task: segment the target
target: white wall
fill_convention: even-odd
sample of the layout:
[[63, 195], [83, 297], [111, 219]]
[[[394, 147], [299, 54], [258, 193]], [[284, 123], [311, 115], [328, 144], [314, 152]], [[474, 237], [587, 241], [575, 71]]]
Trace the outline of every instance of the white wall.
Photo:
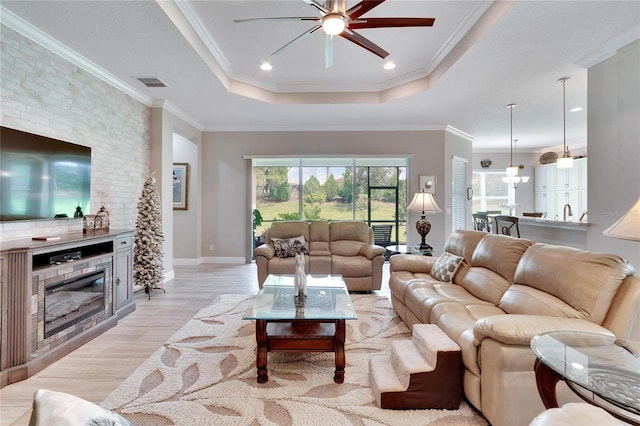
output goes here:
[[588, 140], [589, 146], [588, 169], [588, 215], [591, 226], [588, 232], [587, 244], [589, 250], [611, 252], [629, 260], [640, 271], [640, 242], [626, 241], [604, 236], [602, 232], [626, 212], [640, 196], [640, 41], [636, 41], [618, 51], [616, 55], [590, 68], [588, 74]]
[[[134, 229], [137, 212], [137, 202], [150, 162], [150, 129], [149, 108], [106, 83], [3, 25], [1, 29], [2, 42], [0, 46], [2, 56], [1, 83], [2, 125], [13, 128], [92, 147], [91, 208], [85, 214], [96, 213], [103, 202], [110, 213], [111, 228]], [[4, 223], [0, 224], [0, 241], [42, 235], [52, 235], [82, 230], [82, 219], [70, 219]]]
[[[246, 207], [247, 194], [245, 190], [248, 186], [244, 155], [306, 156], [323, 156], [411, 155], [409, 177], [409, 195], [418, 187], [418, 175], [436, 174], [438, 181], [436, 200], [439, 205], [445, 206], [446, 166], [450, 166], [450, 160], [445, 160], [445, 131], [408, 131], [403, 132], [205, 132], [203, 136], [202, 155], [202, 215], [207, 219], [203, 227], [202, 252], [214, 258], [246, 259], [246, 242], [250, 238], [251, 218]], [[437, 252], [441, 251], [450, 230], [445, 227], [445, 214], [430, 216], [432, 229], [427, 239]], [[419, 242], [420, 236], [415, 232], [408, 231], [412, 244]], [[418, 217], [410, 216], [409, 223], [415, 222]], [[214, 252], [208, 250], [209, 243], [214, 245]], [[471, 151], [469, 142], [469, 157]]]

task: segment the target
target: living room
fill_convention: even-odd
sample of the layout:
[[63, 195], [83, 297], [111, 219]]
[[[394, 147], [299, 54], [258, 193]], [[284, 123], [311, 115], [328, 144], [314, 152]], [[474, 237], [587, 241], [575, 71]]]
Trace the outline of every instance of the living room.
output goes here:
[[[23, 22], [11, 2], [3, 2], [2, 25], [2, 125], [92, 147], [91, 213], [95, 213], [102, 203], [109, 209], [112, 228], [134, 229], [141, 186], [150, 172], [155, 171], [162, 200], [165, 281], [174, 278], [174, 264], [243, 264], [251, 262], [251, 157], [282, 156], [410, 156], [409, 188], [418, 188], [419, 175], [435, 174], [439, 187], [435, 198], [445, 213], [428, 217], [433, 223], [428, 242], [440, 251], [452, 230], [451, 215], [445, 212], [451, 207], [451, 161], [452, 155], [469, 160], [468, 177], [485, 157], [492, 157], [494, 169], [508, 167], [508, 118], [505, 104], [519, 101], [518, 92], [502, 94], [503, 102], [492, 106], [500, 115], [496, 132], [503, 135], [500, 149], [477, 149], [471, 132], [427, 119], [418, 124], [408, 120], [381, 127], [361, 124], [353, 129], [339, 122], [330, 130], [296, 124], [281, 131], [263, 124], [266, 118], [234, 116], [216, 126], [205, 125], [184, 112], [177, 100], [158, 99], [129, 90], [131, 86], [112, 76], [95, 76], [95, 68], [85, 62], [91, 73], [80, 65], [96, 46], [79, 46], [76, 52], [61, 35], [53, 38], [42, 31], [43, 21]], [[640, 46], [637, 20], [629, 35], [615, 46], [604, 43], [617, 34], [604, 38], [601, 55], [585, 68], [578, 68], [570, 60], [562, 68], [576, 76], [568, 84], [582, 80], [588, 115], [582, 134], [589, 144], [574, 151], [587, 153], [589, 165], [588, 186], [589, 219], [585, 249], [616, 254], [640, 266], [640, 248], [637, 243], [603, 236], [603, 232], [634, 204], [640, 195], [639, 138], [640, 97], [638, 91]], [[82, 229], [81, 221], [46, 221], [0, 224], [1, 242], [44, 235], [57, 235]], [[173, 211], [171, 180], [173, 163], [190, 162], [191, 177], [189, 210]], [[329, 105], [272, 105], [271, 112], [296, 117], [295, 108], [330, 121], [334, 114]], [[559, 126], [553, 143], [545, 147], [518, 152], [515, 160], [532, 170], [544, 150], [563, 145]], [[521, 86], [546, 84], [553, 93], [560, 95], [557, 79], [565, 75], [553, 68], [532, 81], [520, 81]], [[346, 105], [347, 110], [360, 111], [373, 124], [380, 118], [375, 105]], [[188, 140], [191, 146], [176, 153], [175, 133]], [[533, 199], [533, 188], [518, 189], [522, 204]], [[560, 104], [554, 101], [544, 107], [554, 110], [553, 116], [561, 123]], [[163, 13], [154, 3], [144, 6], [156, 20]], [[212, 72], [202, 61], [197, 70], [209, 82]], [[210, 106], [211, 115], [222, 114], [226, 100]], [[174, 45], [162, 48], [182, 50], [188, 43], [176, 40]], [[245, 98], [235, 106], [247, 107], [259, 101]], [[419, 242], [419, 236], [410, 229], [411, 245]], [[408, 222], [413, 224], [419, 215], [411, 213]], [[465, 98], [459, 93], [453, 101], [461, 103]], [[468, 229], [473, 229], [468, 207]], [[122, 55], [136, 53], [119, 51]], [[245, 127], [236, 123], [246, 121]]]

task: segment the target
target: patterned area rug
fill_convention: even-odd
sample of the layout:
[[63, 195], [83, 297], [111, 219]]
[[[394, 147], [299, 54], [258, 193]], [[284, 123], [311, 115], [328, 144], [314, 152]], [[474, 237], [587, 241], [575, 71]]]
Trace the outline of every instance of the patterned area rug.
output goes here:
[[351, 295], [359, 317], [357, 321], [347, 321], [345, 383], [334, 384], [334, 355], [330, 353], [268, 353], [269, 382], [259, 385], [256, 380], [255, 352], [256, 348], [254, 322], [241, 319], [254, 296], [223, 295], [218, 302], [200, 311], [177, 332], [113, 392], [101, 405], [122, 415], [136, 425], [394, 425], [487, 425], [486, 421], [472, 410], [464, 401], [458, 410], [383, 410], [378, 408], [369, 382], [368, 361], [371, 356], [388, 353], [391, 338], [409, 338], [410, 332], [393, 310], [387, 298], [369, 295]]

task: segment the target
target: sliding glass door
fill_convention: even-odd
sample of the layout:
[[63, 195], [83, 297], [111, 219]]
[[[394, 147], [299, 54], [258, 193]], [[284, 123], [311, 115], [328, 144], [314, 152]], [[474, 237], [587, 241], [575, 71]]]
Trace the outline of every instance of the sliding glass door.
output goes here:
[[399, 243], [406, 241], [406, 192], [407, 158], [273, 158], [252, 158], [253, 177], [255, 184], [254, 214], [261, 218], [260, 224], [254, 227], [254, 244], [262, 243], [260, 237], [273, 221], [284, 220], [359, 220], [367, 222], [370, 226], [391, 225], [392, 230], [390, 242]]

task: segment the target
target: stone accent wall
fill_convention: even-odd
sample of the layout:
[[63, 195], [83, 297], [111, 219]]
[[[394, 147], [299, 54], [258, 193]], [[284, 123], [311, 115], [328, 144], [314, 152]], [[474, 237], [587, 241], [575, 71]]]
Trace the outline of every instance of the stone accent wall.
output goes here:
[[[137, 201], [150, 166], [150, 108], [2, 24], [0, 35], [0, 94], [1, 125], [91, 147], [92, 151], [91, 212], [85, 212], [95, 214], [103, 202], [110, 213], [110, 228], [134, 229], [137, 211]], [[82, 220], [46, 220], [29, 222], [0, 223], [0, 241], [33, 236], [57, 234], [82, 230]]]

